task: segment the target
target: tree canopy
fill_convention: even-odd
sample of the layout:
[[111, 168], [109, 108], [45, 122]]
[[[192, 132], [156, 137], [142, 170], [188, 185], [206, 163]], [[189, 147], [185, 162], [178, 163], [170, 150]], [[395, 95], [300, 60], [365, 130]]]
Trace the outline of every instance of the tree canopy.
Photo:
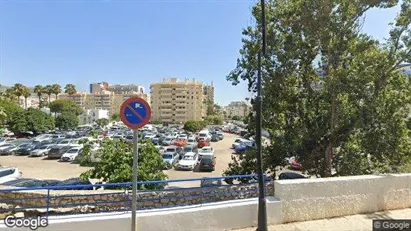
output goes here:
[[9, 129], [16, 134], [19, 134], [27, 132], [33, 132], [34, 134], [38, 134], [46, 132], [50, 130], [54, 129], [55, 125], [54, 119], [46, 113], [38, 109], [30, 108], [26, 110], [20, 110], [12, 112], [10, 117], [13, 118], [8, 121]]
[[[132, 181], [132, 165], [133, 161], [132, 148], [132, 144], [122, 140], [107, 140], [102, 144], [102, 148], [97, 151], [96, 155], [101, 157], [101, 161], [95, 164], [93, 169], [81, 175], [82, 178], [90, 178], [101, 179], [106, 182], [114, 183], [119, 182], [128, 182]], [[163, 159], [158, 151], [149, 140], [139, 139], [138, 177], [138, 181], [144, 181], [163, 180], [167, 179], [167, 175], [163, 173], [164, 165]], [[159, 185], [146, 185], [139, 188], [150, 189], [157, 188]]]
[[79, 115], [84, 111], [76, 104], [76, 103], [69, 100], [61, 99], [59, 99], [54, 101], [49, 104], [50, 111], [56, 113], [70, 112], [73, 113], [78, 116]]
[[56, 127], [61, 128], [59, 129], [66, 130], [73, 129], [77, 128], [79, 124], [79, 120], [75, 113], [64, 111], [60, 114], [60, 115], [56, 117], [56, 121], [55, 123]]
[[[407, 118], [411, 107], [411, 91], [410, 82], [399, 68], [404, 62], [411, 63], [411, 8], [409, 0], [400, 2], [395, 0], [343, 0], [339, 1], [311, 0], [300, 1], [270, 0], [266, 5], [267, 37], [266, 56], [262, 56], [263, 92], [263, 125], [270, 134], [271, 140], [263, 155], [267, 170], [273, 170], [282, 163], [285, 156], [296, 156], [308, 172], [321, 176], [331, 176], [332, 169], [336, 169], [338, 175], [348, 175], [398, 171], [411, 153], [411, 141]], [[226, 77], [235, 85], [242, 81], [248, 81], [249, 91], [256, 92], [257, 56], [261, 49], [261, 9], [258, 3], [251, 12], [256, 20], [256, 27], [250, 26], [243, 30], [243, 42], [236, 68]], [[383, 43], [374, 39], [360, 31], [365, 13], [372, 8], [391, 8], [401, 3], [400, 12], [392, 25], [388, 39]]]
[[188, 121], [184, 124], [184, 128], [186, 131], [195, 132], [199, 131], [205, 127], [206, 125], [204, 121]]

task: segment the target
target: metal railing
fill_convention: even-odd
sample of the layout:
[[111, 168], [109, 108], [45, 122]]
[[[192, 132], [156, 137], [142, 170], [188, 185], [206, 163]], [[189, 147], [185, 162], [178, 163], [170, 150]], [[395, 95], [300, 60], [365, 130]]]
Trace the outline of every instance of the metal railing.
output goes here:
[[[87, 185], [72, 185], [41, 187], [0, 189], [0, 214], [14, 214], [18, 213], [22, 216], [37, 216], [62, 215], [92, 213], [131, 211], [131, 182], [124, 183], [114, 183]], [[172, 180], [138, 182], [137, 207], [138, 210], [145, 210], [176, 207], [183, 206], [201, 206], [207, 203], [223, 201], [258, 197], [258, 187], [256, 175], [238, 175], [236, 176], [212, 177]], [[94, 190], [92, 189], [104, 188], [104, 190]], [[264, 185], [267, 191], [267, 184]], [[179, 184], [185, 184], [183, 187]]]

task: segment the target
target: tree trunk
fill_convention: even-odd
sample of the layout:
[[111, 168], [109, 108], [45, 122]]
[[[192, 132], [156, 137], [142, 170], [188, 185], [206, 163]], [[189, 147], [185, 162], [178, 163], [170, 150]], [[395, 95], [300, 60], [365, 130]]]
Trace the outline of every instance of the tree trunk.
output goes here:
[[38, 100], [39, 98], [38, 104], [39, 102], [39, 107], [41, 110], [41, 95], [38, 95]]
[[334, 92], [332, 95], [331, 115], [330, 124], [330, 134], [328, 144], [326, 148], [325, 155], [325, 176], [328, 177], [332, 175], [332, 166], [333, 148], [333, 144], [334, 140], [336, 112], [336, 105], [337, 107], [336, 96]]

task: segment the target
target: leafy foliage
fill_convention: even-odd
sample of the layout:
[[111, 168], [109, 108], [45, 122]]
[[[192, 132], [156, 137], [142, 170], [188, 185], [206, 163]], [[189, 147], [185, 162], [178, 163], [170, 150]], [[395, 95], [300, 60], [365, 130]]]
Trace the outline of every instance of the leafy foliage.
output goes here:
[[73, 113], [64, 111], [63, 113], [56, 117], [56, 127], [61, 128], [59, 129], [65, 130], [77, 128], [77, 127], [79, 124], [79, 120], [77, 116]]
[[55, 128], [55, 123], [54, 118], [53, 118], [40, 110], [38, 109], [30, 108], [26, 110], [21, 110], [15, 111], [11, 114], [11, 118], [8, 123], [10, 130], [16, 134], [20, 134], [26, 132], [33, 132], [34, 134], [38, 134], [46, 132]]
[[109, 123], [109, 119], [105, 118], [100, 118], [102, 119], [98, 119], [94, 122], [98, 123], [96, 124], [102, 127], [104, 127], [108, 125]]
[[111, 117], [111, 120], [114, 121], [120, 121], [120, 115], [116, 113], [117, 114], [113, 114]]
[[206, 116], [204, 119], [204, 123], [210, 125], [221, 125], [223, 123], [222, 118], [221, 116], [217, 115], [214, 115], [210, 116]]
[[[133, 161], [132, 148], [132, 144], [121, 140], [106, 140], [102, 146], [102, 148], [97, 151], [98, 155], [101, 156], [101, 161], [95, 164], [94, 168], [81, 175], [82, 178], [91, 178], [100, 179], [106, 182], [114, 183], [119, 182], [128, 182], [132, 181], [132, 165]], [[167, 175], [163, 173], [164, 164], [161, 155], [151, 142], [143, 139], [141, 139], [139, 143], [138, 174], [138, 181], [144, 181], [163, 180], [167, 179]], [[157, 185], [144, 185], [139, 188], [142, 189], [154, 189], [160, 187]]]
[[73, 113], [78, 116], [79, 115], [81, 114], [83, 110], [79, 107], [76, 103], [69, 100], [61, 99], [59, 99], [54, 101], [49, 104], [50, 111], [56, 113], [61, 113], [68, 112]]
[[187, 131], [194, 132], [198, 131], [204, 128], [206, 125], [204, 121], [187, 121], [184, 125], [184, 129]]
[[[411, 106], [411, 88], [402, 72], [398, 69], [403, 62], [411, 62], [411, 45], [410, 36], [411, 10], [410, 1], [402, 1], [401, 10], [391, 30], [389, 39], [383, 44], [360, 32], [362, 17], [371, 8], [389, 8], [397, 5], [399, 1], [371, 0], [352, 1], [348, 0], [333, 2], [322, 0], [290, 1], [278, 0], [268, 2], [266, 9], [267, 30], [267, 43], [266, 56], [262, 58], [263, 74], [263, 125], [270, 134], [270, 146], [265, 149], [264, 160], [268, 169], [273, 170], [281, 164], [285, 156], [295, 156], [310, 173], [322, 176], [331, 176], [333, 163], [338, 175], [364, 174], [378, 172], [398, 172], [406, 161], [406, 156], [410, 156], [410, 132], [407, 126], [407, 119]], [[261, 46], [261, 8], [257, 4], [252, 11], [257, 23], [256, 27], [249, 27], [243, 30], [244, 40], [237, 66], [226, 78], [235, 85], [242, 81], [248, 81], [249, 92], [256, 92], [257, 57]], [[231, 173], [240, 170], [230, 166]]]

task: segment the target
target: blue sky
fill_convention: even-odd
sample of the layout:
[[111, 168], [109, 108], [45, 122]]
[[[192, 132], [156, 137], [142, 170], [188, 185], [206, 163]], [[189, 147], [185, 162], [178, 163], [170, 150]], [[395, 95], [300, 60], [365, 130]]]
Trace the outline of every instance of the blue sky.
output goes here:
[[[252, 23], [250, 10], [256, 0], [206, 0], [174, 1], [170, 0], [98, 1], [87, 0], [81, 1], [70, 0], [64, 1], [28, 1], [10, 0], [0, 2], [0, 84], [10, 86], [17, 82], [30, 86], [41, 84], [59, 83], [63, 86], [68, 83], [74, 83], [79, 90], [87, 91], [90, 82], [106, 81], [112, 84], [126, 84], [130, 83], [142, 85], [148, 90], [150, 82], [156, 82], [168, 77], [188, 78], [214, 84], [216, 102], [226, 106], [230, 101], [241, 100], [250, 96], [246, 89], [246, 85], [233, 86], [224, 78], [235, 67], [241, 45], [241, 34], [242, 28]], [[398, 9], [391, 9], [382, 11], [373, 11], [367, 14], [364, 31], [379, 39], [388, 35], [388, 24], [395, 16]]]

